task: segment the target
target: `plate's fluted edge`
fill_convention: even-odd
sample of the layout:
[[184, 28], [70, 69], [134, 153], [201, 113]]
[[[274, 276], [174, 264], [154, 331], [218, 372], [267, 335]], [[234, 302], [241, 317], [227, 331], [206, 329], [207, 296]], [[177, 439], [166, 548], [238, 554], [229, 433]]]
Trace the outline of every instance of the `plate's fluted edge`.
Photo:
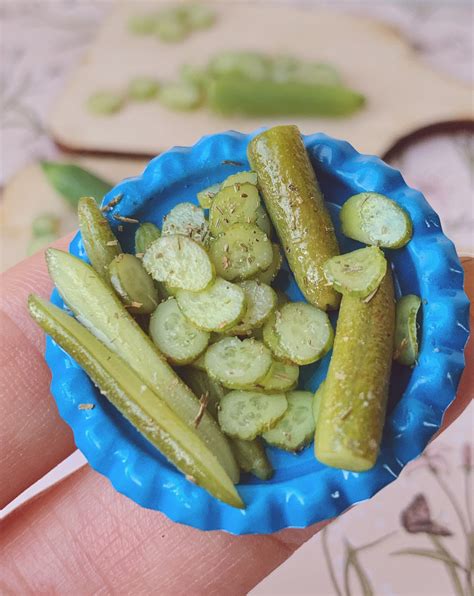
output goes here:
[[[374, 470], [361, 476], [327, 468], [319, 472], [317, 480], [312, 473], [298, 480], [301, 488], [290, 489], [284, 496], [279, 490], [258, 491], [255, 485], [241, 487], [242, 494], [252, 490], [252, 513], [238, 511], [220, 503], [201, 490], [191, 485], [177, 472], [173, 475], [173, 487], [191, 500], [194, 506], [190, 509], [164, 491], [149, 490], [153, 477], [140, 483], [131, 481], [134, 458], [127, 469], [115, 450], [112, 457], [105, 456], [99, 444], [91, 439], [91, 426], [98, 423], [94, 416], [105, 416], [101, 422], [114, 441], [120, 443], [124, 440], [98, 407], [88, 417], [78, 410], [65, 389], [65, 377], [86, 377], [80, 369], [71, 366], [71, 359], [48, 337], [46, 359], [52, 371], [51, 389], [62, 417], [73, 429], [76, 444], [93, 468], [110, 479], [115, 488], [144, 507], [160, 510], [172, 520], [206, 530], [222, 529], [234, 534], [269, 533], [288, 527], [304, 527], [340, 514], [350, 506], [372, 496], [396, 477], [407, 462], [420, 454], [439, 426], [445, 411], [453, 400], [464, 365], [463, 350], [468, 337], [469, 319], [469, 302], [463, 290], [463, 273], [453, 245], [443, 234], [438, 217], [421, 194], [407, 186], [399, 172], [374, 156], [362, 156], [347, 142], [334, 140], [321, 133], [304, 137], [312, 161], [334, 170], [342, 169], [370, 182], [373, 169], [385, 182], [388, 194], [404, 205], [415, 220], [415, 234], [408, 247], [415, 252], [423, 247], [423, 239], [428, 233], [436, 260], [423, 282], [429, 300], [425, 310], [427, 316], [433, 310], [450, 314], [436, 332], [449, 343], [437, 342], [438, 351], [423, 357], [414, 371], [408, 388], [388, 421], [392, 446], [383, 450], [381, 461]], [[152, 160], [141, 176], [120, 182], [104, 199], [104, 204], [119, 193], [123, 193], [125, 199], [120, 203], [121, 213], [134, 211], [143, 195], [159, 192], [162, 179], [168, 185], [174, 181], [178, 182], [184, 171], [197, 168], [216, 152], [222, 160], [244, 159], [247, 142], [256, 132], [246, 135], [232, 131], [203, 138], [191, 148], [176, 147]], [[434, 369], [450, 374], [443, 378], [443, 392], [438, 392], [434, 403], [419, 402], [416, 380]], [[402, 429], [410, 404], [418, 414], [420, 423]], [[71, 253], [85, 258], [78, 234], [71, 243]], [[449, 282], [448, 286], [455, 294], [455, 300], [435, 285], [440, 278]], [[62, 304], [56, 293], [52, 299], [57, 303]], [[456, 324], [454, 332], [450, 325], [454, 320]], [[116, 226], [117, 222], [111, 219], [111, 225]]]

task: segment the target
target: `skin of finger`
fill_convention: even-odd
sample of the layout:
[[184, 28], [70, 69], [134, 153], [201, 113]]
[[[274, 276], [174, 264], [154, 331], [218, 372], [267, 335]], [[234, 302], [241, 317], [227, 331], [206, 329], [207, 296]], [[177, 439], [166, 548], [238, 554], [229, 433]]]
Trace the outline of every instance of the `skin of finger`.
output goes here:
[[[47, 272], [43, 253], [39, 253], [12, 268], [0, 277], [1, 296], [0, 307], [0, 368], [2, 375], [0, 390], [0, 465], [2, 480], [0, 484], [0, 509], [7, 504], [71, 453], [75, 448], [71, 430], [60, 418], [49, 391], [50, 373], [44, 359], [44, 334], [31, 320], [27, 311], [27, 296], [33, 292], [48, 298], [52, 288]], [[56, 244], [60, 248], [66, 248], [69, 239], [63, 239]]]
[[34, 501], [27, 504], [6, 518], [2, 532], [0, 558], [4, 567], [2, 574], [5, 588], [13, 593], [27, 594], [32, 593], [89, 594], [96, 593], [119, 594], [158, 593], [162, 595], [194, 594], [245, 594], [323, 526], [319, 525], [303, 530], [288, 530], [269, 536], [235, 536], [222, 532], [204, 532], [171, 522], [160, 513], [143, 509], [114, 491], [107, 480], [85, 467]]

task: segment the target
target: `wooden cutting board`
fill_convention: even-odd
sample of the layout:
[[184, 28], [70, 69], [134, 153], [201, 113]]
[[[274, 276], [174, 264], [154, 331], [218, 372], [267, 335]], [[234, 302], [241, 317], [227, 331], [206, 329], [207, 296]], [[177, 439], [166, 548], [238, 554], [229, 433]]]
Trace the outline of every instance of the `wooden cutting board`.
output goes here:
[[[365, 18], [323, 10], [273, 5], [259, 6], [231, 3], [217, 5], [218, 21], [212, 29], [195, 33], [183, 42], [174, 44], [160, 42], [157, 38], [133, 36], [126, 29], [130, 15], [151, 12], [150, 3], [118, 4], [110, 14], [85, 58], [73, 74], [53, 110], [49, 122], [52, 135], [59, 144], [77, 151], [100, 151], [130, 154], [153, 155], [174, 145], [191, 145], [204, 135], [229, 129], [247, 132], [264, 125], [293, 121], [306, 133], [323, 131], [335, 137], [347, 139], [359, 150], [366, 153], [383, 154], [400, 138], [419, 128], [441, 121], [464, 120], [473, 118], [471, 87], [432, 70], [393, 28]], [[189, 113], [170, 111], [156, 102], [128, 104], [119, 114], [107, 117], [90, 115], [85, 108], [87, 97], [99, 90], [122, 90], [134, 76], [142, 75], [167, 80], [176, 79], [180, 64], [187, 63], [205, 65], [210, 57], [221, 51], [239, 49], [296, 55], [303, 59], [333, 63], [340, 69], [347, 84], [365, 94], [368, 99], [367, 107], [352, 117], [339, 119], [317, 118], [258, 119], [242, 117], [220, 117], [203, 108]]]
[[[51, 213], [57, 215], [61, 220], [60, 235], [64, 235], [77, 228], [77, 219], [74, 211], [63, 198], [58, 195], [48, 182], [39, 164], [30, 164], [15, 174], [4, 188], [0, 205], [0, 228], [2, 232], [0, 240], [0, 271], [4, 271], [27, 256], [27, 251], [31, 236], [31, 225], [35, 217], [44, 213]], [[146, 164], [146, 160], [136, 159], [76, 157], [67, 157], [64, 161], [68, 163], [75, 163], [87, 169], [106, 180], [114, 184], [126, 177], [133, 176], [140, 174]]]

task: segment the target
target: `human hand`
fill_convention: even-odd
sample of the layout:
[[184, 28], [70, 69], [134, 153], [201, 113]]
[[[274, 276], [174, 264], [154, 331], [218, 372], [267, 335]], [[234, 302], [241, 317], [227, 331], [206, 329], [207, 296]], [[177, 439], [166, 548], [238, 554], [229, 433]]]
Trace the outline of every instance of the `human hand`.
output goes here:
[[[8, 594], [47, 593], [86, 594], [100, 591], [113, 594], [245, 594], [323, 526], [319, 524], [303, 530], [285, 530], [274, 535], [236, 537], [223, 532], [202, 532], [170, 521], [160, 513], [143, 509], [114, 490], [106, 479], [85, 467], [12, 512], [4, 521], [1, 540], [1, 591]], [[3, 275], [0, 316], [1, 337], [0, 354], [3, 381], [0, 390], [0, 432], [2, 448], [0, 455], [2, 478], [0, 485], [0, 506], [4, 506], [76, 449], [71, 431], [60, 418], [49, 392], [50, 374], [43, 357], [44, 336], [27, 315], [27, 295], [32, 292], [48, 297], [52, 289], [42, 253], [21, 263]], [[468, 366], [463, 375], [456, 400], [448, 410], [443, 428], [452, 423], [473, 397], [473, 343], [471, 339], [465, 356]], [[474, 293], [474, 259], [465, 259], [463, 265], [466, 271], [466, 288], [472, 301]], [[64, 239], [58, 246], [64, 248], [68, 245]]]

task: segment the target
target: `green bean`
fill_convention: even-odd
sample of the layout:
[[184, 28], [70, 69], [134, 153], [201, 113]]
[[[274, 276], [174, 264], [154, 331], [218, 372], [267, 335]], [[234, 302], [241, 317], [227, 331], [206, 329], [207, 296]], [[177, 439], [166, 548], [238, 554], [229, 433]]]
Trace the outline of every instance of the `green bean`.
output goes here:
[[111, 261], [122, 252], [119, 242], [112, 231], [107, 220], [103, 215], [94, 198], [90, 197], [82, 197], [79, 202], [78, 209], [78, 213], [79, 225], [85, 250], [88, 257], [93, 267], [104, 280], [110, 283], [109, 268]]
[[222, 501], [240, 509], [244, 506], [231, 480], [217, 459], [210, 451], [201, 438], [179, 418], [154, 390], [151, 385], [147, 383], [124, 361], [90, 333], [87, 329], [60, 309], [34, 296], [29, 297], [29, 311], [34, 320], [66, 351], [74, 358], [91, 378], [105, 396], [137, 430], [191, 480]]

